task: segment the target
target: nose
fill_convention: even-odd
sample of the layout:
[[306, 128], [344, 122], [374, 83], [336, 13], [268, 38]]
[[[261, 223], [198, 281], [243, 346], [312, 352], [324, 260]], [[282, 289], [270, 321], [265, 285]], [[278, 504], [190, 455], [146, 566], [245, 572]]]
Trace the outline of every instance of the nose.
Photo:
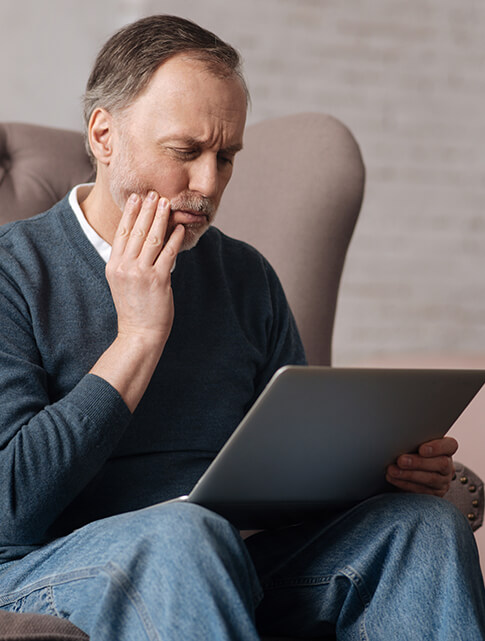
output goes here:
[[213, 198], [218, 194], [219, 180], [219, 176], [217, 158], [216, 154], [202, 154], [195, 160], [191, 164], [190, 170], [189, 189], [202, 195], [208, 198]]

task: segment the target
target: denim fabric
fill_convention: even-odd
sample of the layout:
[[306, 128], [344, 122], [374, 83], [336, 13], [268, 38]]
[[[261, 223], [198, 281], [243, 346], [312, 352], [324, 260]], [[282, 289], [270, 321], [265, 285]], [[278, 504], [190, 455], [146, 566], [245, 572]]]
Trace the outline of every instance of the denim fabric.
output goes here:
[[482, 641], [485, 637], [485, 594], [472, 532], [463, 516], [448, 502], [431, 497], [397, 494], [374, 498], [335, 518], [258, 534], [243, 542], [236, 530], [223, 519], [199, 507], [182, 503], [169, 503], [97, 521], [17, 561], [10, 561], [0, 566], [0, 608], [13, 611], [43, 612], [68, 618], [91, 636], [91, 641], [257, 640], [255, 621], [261, 634], [316, 637], [336, 628], [338, 639], [357, 641], [437, 641]]
[[10, 561], [0, 566], [0, 608], [15, 611], [37, 612], [66, 617], [90, 636], [91, 641], [147, 641], [203, 639], [246, 640], [258, 639], [254, 624], [254, 609], [261, 596], [259, 584], [244, 544], [238, 532], [224, 519], [200, 507], [183, 503], [168, 503], [92, 523], [18, 561]]
[[264, 590], [264, 599], [257, 611], [258, 629], [266, 634], [315, 638], [335, 629], [339, 641], [483, 641], [485, 637], [485, 593], [474, 536], [466, 519], [456, 508], [445, 500], [429, 496], [396, 493], [374, 497], [329, 522], [309, 523], [279, 532], [265, 532], [250, 538], [247, 544]]

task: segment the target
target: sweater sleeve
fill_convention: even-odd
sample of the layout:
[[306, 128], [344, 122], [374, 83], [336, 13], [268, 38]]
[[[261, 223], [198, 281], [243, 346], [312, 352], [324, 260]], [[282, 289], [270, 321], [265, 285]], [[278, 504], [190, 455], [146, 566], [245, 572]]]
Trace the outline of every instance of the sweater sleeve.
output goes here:
[[31, 546], [43, 543], [50, 525], [85, 486], [101, 467], [114, 449], [130, 420], [131, 414], [116, 390], [101, 378], [87, 374], [62, 398], [52, 403], [49, 392], [49, 383], [37, 346], [28, 307], [14, 283], [2, 276], [0, 284], [0, 433], [0, 554], [10, 546]]

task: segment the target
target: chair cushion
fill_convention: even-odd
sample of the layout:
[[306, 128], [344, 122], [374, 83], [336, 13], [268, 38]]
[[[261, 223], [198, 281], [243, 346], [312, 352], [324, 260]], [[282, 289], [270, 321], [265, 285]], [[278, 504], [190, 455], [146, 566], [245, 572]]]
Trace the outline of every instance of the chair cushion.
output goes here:
[[89, 637], [67, 620], [55, 617], [37, 614], [19, 613], [15, 613], [0, 611], [0, 641], [89, 641]]

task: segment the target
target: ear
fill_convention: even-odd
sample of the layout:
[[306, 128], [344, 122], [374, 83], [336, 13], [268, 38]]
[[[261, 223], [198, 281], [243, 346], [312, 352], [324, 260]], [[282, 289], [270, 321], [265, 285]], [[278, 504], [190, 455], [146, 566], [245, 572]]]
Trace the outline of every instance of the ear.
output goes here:
[[112, 153], [113, 121], [111, 114], [103, 108], [96, 108], [93, 112], [90, 118], [88, 129], [89, 142], [92, 152], [98, 163], [109, 165]]

